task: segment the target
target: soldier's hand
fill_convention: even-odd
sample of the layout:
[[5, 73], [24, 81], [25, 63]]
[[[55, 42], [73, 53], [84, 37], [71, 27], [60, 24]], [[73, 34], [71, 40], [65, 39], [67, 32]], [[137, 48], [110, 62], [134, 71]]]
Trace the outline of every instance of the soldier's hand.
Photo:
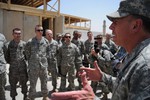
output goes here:
[[94, 57], [98, 57], [100, 55], [99, 52], [97, 54], [94, 49], [91, 49], [91, 55], [96, 56]]
[[80, 72], [81, 80], [82, 80], [83, 88], [82, 90], [76, 91], [62, 92], [54, 93], [52, 94], [52, 98], [49, 100], [93, 100], [95, 96], [95, 95], [92, 88], [91, 87], [88, 82], [86, 78], [86, 72]]
[[94, 63], [94, 67], [96, 68], [91, 68], [81, 67], [80, 70], [84, 70], [87, 74], [87, 79], [89, 80], [96, 81], [100, 81], [102, 78], [103, 73], [99, 67], [97, 63], [97, 61], [95, 61]]

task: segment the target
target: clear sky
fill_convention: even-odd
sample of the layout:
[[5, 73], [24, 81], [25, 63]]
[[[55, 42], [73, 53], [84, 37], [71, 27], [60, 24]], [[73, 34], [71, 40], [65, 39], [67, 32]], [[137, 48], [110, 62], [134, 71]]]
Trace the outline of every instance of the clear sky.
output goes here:
[[[109, 30], [109, 26], [111, 23], [106, 17], [106, 15], [111, 13], [117, 10], [118, 9], [120, 0], [60, 0], [61, 6], [60, 12], [66, 14], [82, 17], [86, 18], [91, 19], [91, 30], [94, 31], [102, 32], [103, 21], [106, 20], [106, 26], [107, 32], [112, 32]], [[50, 4], [54, 4], [54, 2], [52, 2], [56, 0], [52, 0], [50, 3]]]

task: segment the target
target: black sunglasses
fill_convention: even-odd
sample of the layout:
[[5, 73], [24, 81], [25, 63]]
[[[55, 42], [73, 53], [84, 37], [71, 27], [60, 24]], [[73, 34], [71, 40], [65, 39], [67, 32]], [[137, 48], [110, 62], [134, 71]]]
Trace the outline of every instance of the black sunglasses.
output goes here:
[[43, 30], [39, 30], [41, 29], [35, 31], [42, 32], [43, 32]]
[[65, 36], [65, 38], [71, 38], [71, 36]]

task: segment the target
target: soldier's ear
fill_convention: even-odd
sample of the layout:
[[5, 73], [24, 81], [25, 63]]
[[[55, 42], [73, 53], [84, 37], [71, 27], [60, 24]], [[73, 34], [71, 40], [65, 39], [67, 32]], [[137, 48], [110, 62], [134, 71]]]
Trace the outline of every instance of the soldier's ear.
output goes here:
[[136, 19], [133, 23], [132, 29], [133, 33], [136, 33], [140, 31], [142, 27], [143, 22], [142, 21], [141, 19]]

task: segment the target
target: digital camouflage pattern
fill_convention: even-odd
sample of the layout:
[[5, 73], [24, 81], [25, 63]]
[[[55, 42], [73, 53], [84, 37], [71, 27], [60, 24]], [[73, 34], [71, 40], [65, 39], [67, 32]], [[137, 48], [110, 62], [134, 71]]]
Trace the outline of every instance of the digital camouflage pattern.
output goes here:
[[112, 100], [149, 100], [150, 98], [150, 83], [149, 79], [150, 75], [150, 49], [150, 39], [148, 39], [144, 41], [137, 46], [130, 55], [127, 55], [127, 57], [124, 61], [121, 67], [119, 74], [116, 78], [106, 74], [103, 75], [103, 81], [106, 83], [110, 86], [113, 86], [111, 87], [113, 91], [112, 94]]
[[21, 42], [17, 43], [13, 40], [9, 42], [8, 41], [7, 46], [8, 46], [6, 52], [6, 58], [5, 56], [7, 63], [11, 64], [10, 65], [9, 70], [9, 81], [11, 88], [10, 92], [10, 96], [13, 97], [17, 96], [17, 90], [16, 92], [17, 87], [17, 83], [19, 82], [22, 88], [22, 92], [25, 96], [26, 94], [28, 89], [27, 88], [27, 84], [26, 84], [28, 80], [27, 67], [25, 59], [24, 50], [26, 49], [24, 49], [26, 44], [27, 43], [21, 40], [19, 41]]
[[4, 56], [4, 47], [6, 46], [4, 46], [6, 42], [5, 36], [4, 35], [0, 33], [0, 100], [6, 100], [5, 95], [5, 91], [6, 77], [6, 72], [5, 74], [6, 70], [6, 62]]
[[82, 66], [82, 61], [79, 49], [75, 44], [71, 43], [68, 45], [65, 43], [63, 43], [63, 44], [60, 48], [59, 50], [58, 63], [61, 67], [61, 81], [60, 90], [64, 91], [66, 86], [66, 76], [68, 72], [68, 79], [69, 85], [68, 89], [71, 90], [75, 90], [74, 80], [75, 78], [75, 66], [77, 70], [78, 69]]
[[58, 72], [57, 74], [58, 70], [57, 66], [58, 66], [57, 62], [57, 58], [58, 54], [57, 56], [58, 52], [59, 46], [57, 42], [58, 41], [56, 41], [52, 39], [52, 40], [53, 41], [49, 42], [48, 49], [48, 71], [51, 73], [52, 77], [52, 84], [54, 89], [56, 89], [57, 85], [57, 78]]
[[35, 36], [34, 38], [30, 39], [27, 43], [25, 49], [26, 59], [27, 57], [28, 62], [28, 66], [29, 72], [28, 70], [30, 85], [29, 94], [29, 98], [33, 98], [34, 100], [36, 91], [36, 85], [38, 77], [40, 78], [41, 84], [41, 89], [43, 96], [47, 95], [48, 94], [47, 83], [47, 70], [48, 64], [47, 60], [48, 48], [48, 40], [43, 37], [42, 37], [40, 41], [37, 40]]

